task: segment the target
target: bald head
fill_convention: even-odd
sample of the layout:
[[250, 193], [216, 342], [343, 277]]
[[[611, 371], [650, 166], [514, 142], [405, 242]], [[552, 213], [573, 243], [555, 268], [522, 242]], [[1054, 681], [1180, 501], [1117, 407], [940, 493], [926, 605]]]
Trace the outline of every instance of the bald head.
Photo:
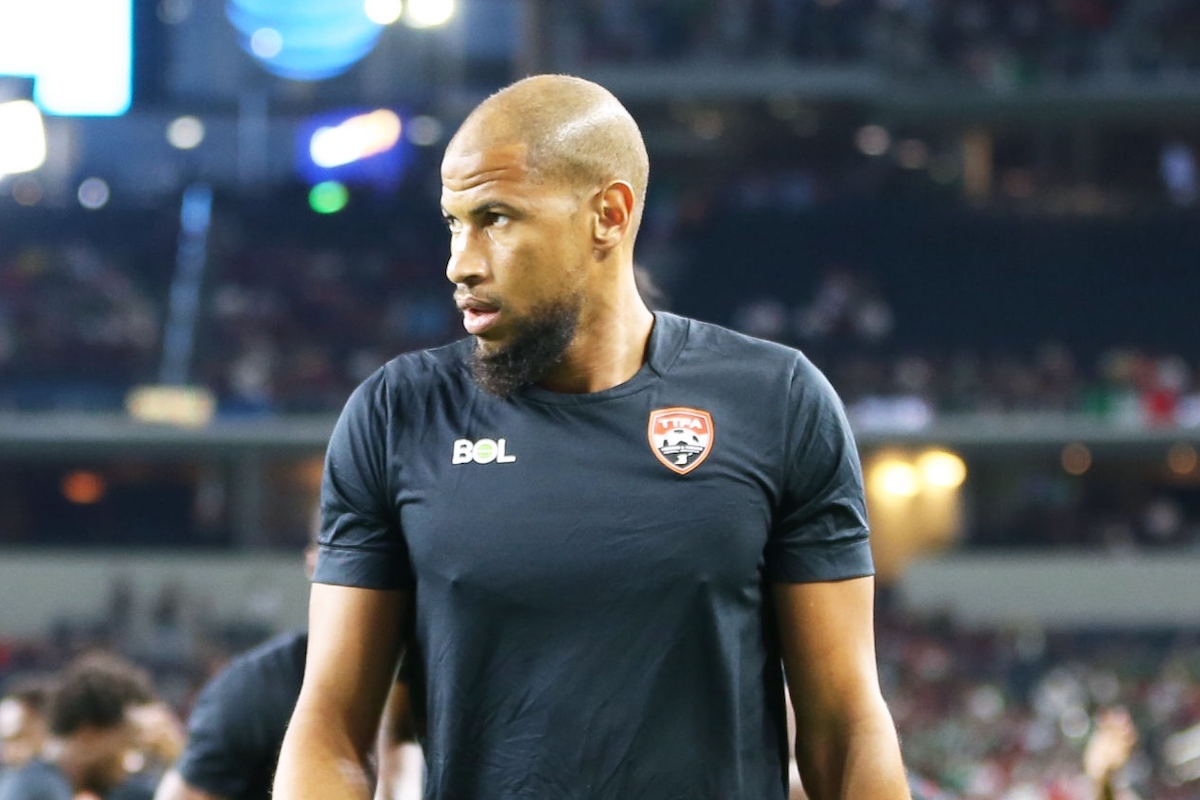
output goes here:
[[447, 147], [447, 154], [520, 144], [526, 148], [526, 165], [541, 180], [558, 180], [582, 190], [614, 181], [628, 182], [636, 198], [635, 220], [640, 220], [648, 179], [649, 166], [647, 152], [638, 126], [624, 106], [607, 89], [584, 79], [563, 75], [538, 75], [521, 80], [488, 97], [468, 116]]

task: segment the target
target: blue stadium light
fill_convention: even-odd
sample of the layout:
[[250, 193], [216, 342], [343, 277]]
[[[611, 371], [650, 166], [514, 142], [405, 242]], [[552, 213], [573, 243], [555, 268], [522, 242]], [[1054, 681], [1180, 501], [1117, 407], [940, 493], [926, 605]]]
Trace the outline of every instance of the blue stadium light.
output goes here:
[[118, 116], [128, 111], [132, 98], [132, 0], [57, 0], [53, 3], [18, 0], [0, 0], [0, 74], [34, 78], [34, 100], [45, 113], [68, 116]]
[[384, 27], [369, 17], [363, 0], [226, 0], [226, 15], [238, 33], [241, 46], [272, 74], [295, 80], [320, 80], [340, 75], [372, 51]]

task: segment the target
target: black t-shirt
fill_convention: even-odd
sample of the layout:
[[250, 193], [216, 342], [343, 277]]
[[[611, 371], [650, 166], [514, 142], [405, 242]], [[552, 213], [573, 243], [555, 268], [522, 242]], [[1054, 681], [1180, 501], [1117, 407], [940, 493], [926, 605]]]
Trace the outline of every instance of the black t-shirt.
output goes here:
[[201, 690], [189, 719], [187, 746], [176, 766], [187, 784], [211, 794], [235, 800], [264, 800], [270, 796], [271, 785], [285, 731], [296, 703], [302, 683], [307, 643], [306, 631], [284, 633], [235, 658]]
[[346, 406], [329, 445], [322, 495], [321, 550], [315, 581], [371, 588], [415, 590], [415, 643], [427, 683], [426, 796], [429, 800], [508, 799], [716, 800], [786, 798], [787, 754], [781, 659], [769, 602], [769, 583], [836, 580], [872, 574], [859, 462], [841, 405], [825, 378], [798, 351], [673, 315], [658, 312], [642, 369], [625, 384], [592, 394], [559, 394], [533, 387], [505, 400], [481, 392], [469, 373], [472, 340], [395, 358], [358, 388]]
[[72, 800], [73, 792], [65, 775], [55, 766], [39, 759], [35, 759], [17, 769], [6, 772], [0, 783], [0, 800]]

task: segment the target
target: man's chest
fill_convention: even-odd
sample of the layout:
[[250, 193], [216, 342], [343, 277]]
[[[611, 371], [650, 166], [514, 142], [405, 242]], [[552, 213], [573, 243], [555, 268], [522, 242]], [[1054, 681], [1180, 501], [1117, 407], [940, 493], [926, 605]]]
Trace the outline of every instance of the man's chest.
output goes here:
[[667, 404], [633, 400], [614, 413], [553, 408], [463, 416], [424, 434], [416, 448], [397, 447], [398, 480], [393, 498], [419, 584], [428, 580], [509, 596], [516, 591], [532, 602], [555, 602], [567, 594], [605, 593], [635, 580], [642, 587], [696, 583], [722, 585], [734, 591], [757, 585], [775, 501], [775, 470], [761, 440], [762, 430], [747, 416], [711, 403]]

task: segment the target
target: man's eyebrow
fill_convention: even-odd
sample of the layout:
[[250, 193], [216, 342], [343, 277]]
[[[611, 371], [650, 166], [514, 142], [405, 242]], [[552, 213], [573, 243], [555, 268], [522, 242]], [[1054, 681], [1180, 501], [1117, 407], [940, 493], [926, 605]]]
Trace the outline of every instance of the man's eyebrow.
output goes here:
[[499, 211], [508, 214], [512, 214], [517, 211], [514, 207], [502, 201], [494, 200], [488, 200], [481, 203], [470, 210], [469, 215], [473, 217], [477, 217], [485, 214]]

